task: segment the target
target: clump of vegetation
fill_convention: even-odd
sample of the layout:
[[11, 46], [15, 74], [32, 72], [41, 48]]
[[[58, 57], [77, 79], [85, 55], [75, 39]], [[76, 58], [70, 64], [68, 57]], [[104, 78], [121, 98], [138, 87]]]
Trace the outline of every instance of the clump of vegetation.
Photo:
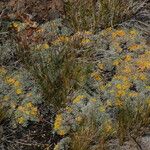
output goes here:
[[[5, 119], [7, 118], [7, 110], [2, 107], [0, 107], [0, 126], [4, 120]], [[2, 134], [2, 133], [1, 132], [1, 134]]]
[[[140, 40], [141, 35], [138, 31], [134, 30], [125, 30], [121, 29], [115, 30], [111, 29], [107, 29], [96, 36], [101, 36], [101, 40], [105, 37], [108, 43], [104, 43], [104, 41], [99, 41], [97, 37], [95, 42], [102, 44], [100, 48], [106, 48], [106, 44], [109, 45], [109, 50], [101, 49], [95, 47], [95, 49], [99, 54], [101, 51], [105, 51], [103, 57], [98, 61], [89, 81], [90, 86], [85, 86], [87, 90], [81, 91], [82, 95], [79, 95], [74, 98], [71, 105], [66, 107], [63, 113], [57, 115], [54, 125], [54, 129], [59, 135], [64, 136], [73, 132], [77, 133], [77, 138], [79, 133], [81, 133], [80, 128], [83, 124], [85, 117], [88, 121], [91, 118], [95, 118], [94, 122], [96, 126], [99, 133], [103, 133], [107, 135], [107, 131], [110, 132], [108, 137], [113, 133], [113, 137], [119, 138], [121, 144], [125, 139], [132, 135], [137, 136], [140, 128], [149, 124], [149, 116], [150, 112], [149, 101], [149, 68], [149, 53], [148, 48], [144, 40]], [[99, 134], [99, 140], [104, 139], [103, 144], [110, 138], [103, 138], [103, 134]], [[113, 69], [115, 70], [113, 74], [109, 75], [108, 79], [106, 72], [112, 71]], [[87, 126], [87, 130], [91, 129], [90, 124]], [[93, 145], [85, 144], [89, 146], [88, 150]], [[88, 88], [93, 87], [94, 90], [88, 89]], [[82, 127], [86, 128], [87, 124]], [[75, 145], [83, 145], [79, 143]], [[76, 140], [72, 143], [75, 144]], [[78, 140], [82, 142], [82, 139]], [[91, 141], [93, 139], [88, 139]]]
[[[41, 90], [42, 88], [44, 98], [47, 102], [52, 104], [56, 107], [59, 107], [67, 102], [68, 96], [75, 90], [82, 86], [85, 82], [88, 74], [90, 70], [87, 68], [88, 64], [88, 62], [83, 60], [80, 59], [82, 58], [78, 58], [78, 51], [74, 49], [70, 49], [69, 45], [71, 44], [67, 43], [64, 45], [62, 45], [61, 42], [67, 42], [66, 40], [70, 37], [58, 37], [58, 39], [54, 41], [54, 46], [50, 46], [46, 44], [39, 45], [34, 48], [27, 47], [29, 49], [26, 49], [26, 47], [20, 49], [18, 53], [20, 58], [22, 58], [22, 61], [30, 72], [31, 72], [36, 79], [36, 80], [41, 86]], [[83, 58], [86, 57], [84, 52], [83, 54], [82, 52]], [[57, 48], [59, 47], [57, 46], [61, 44], [62, 46], [62, 47]]]
[[[113, 139], [117, 140], [121, 146], [128, 140], [132, 140], [136, 143], [137, 138], [150, 123], [150, 51], [145, 36], [149, 31], [144, 29], [148, 27], [147, 22], [149, 15], [147, 7], [149, 7], [147, 0], [143, 1], [139, 0], [134, 1], [130, 0], [125, 1], [121, 0], [73, 0], [65, 0], [63, 5], [62, 0], [47, 2], [54, 5], [47, 11], [58, 9], [54, 7], [61, 6], [64, 13], [64, 17], [48, 21], [49, 13], [44, 12], [46, 18], [43, 18], [37, 22], [34, 21], [39, 17], [24, 13], [24, 8], [18, 6], [14, 8], [15, 14], [8, 14], [9, 10], [5, 9], [0, 12], [1, 21], [0, 24], [0, 56], [0, 101], [1, 105], [0, 110], [0, 129], [4, 130], [0, 147], [8, 149], [12, 147], [10, 143], [14, 143], [16, 149], [30, 149], [29, 147], [36, 149], [73, 150], [103, 150], [109, 148], [109, 142]], [[142, 29], [138, 30], [132, 23], [134, 22], [141, 24]], [[52, 18], [55, 18], [59, 14], [59, 9]], [[129, 27], [133, 26], [136, 28], [125, 28], [124, 25]], [[31, 3], [37, 9], [36, 5], [39, 1], [35, 5], [32, 0]], [[14, 141], [13, 136], [18, 136]], [[19, 0], [14, 2], [21, 4]], [[17, 141], [19, 137], [24, 139]], [[142, 16], [142, 20], [137, 20]], [[32, 143], [28, 145], [28, 140]], [[41, 19], [42, 14], [38, 15]], [[30, 9], [30, 6], [25, 9]], [[21, 130], [22, 133], [18, 135]], [[38, 136], [34, 138], [38, 134]]]
[[80, 0], [76, 0], [74, 1], [70, 0], [66, 0], [65, 3], [66, 18], [69, 22], [73, 29], [77, 31], [82, 30], [91, 30], [95, 31], [95, 29], [100, 28], [104, 29], [104, 28], [117, 26], [116, 25], [131, 19], [134, 16], [146, 5], [146, 1], [135, 1], [129, 0], [125, 1], [121, 0], [111, 0], [113, 1], [107, 0], [86, 0], [88, 1]]
[[37, 84], [35, 84], [34, 80], [31, 75], [26, 70], [22, 69], [15, 71], [12, 72], [3, 67], [1, 67], [0, 70], [0, 77], [1, 85], [0, 89], [2, 92], [0, 95], [1, 100], [1, 104], [3, 108], [7, 108], [8, 109], [9, 117], [12, 116], [12, 123], [15, 127], [18, 123], [24, 126], [27, 126], [28, 122], [28, 120], [37, 121], [39, 120], [39, 113], [38, 111], [37, 104], [39, 104], [42, 102], [42, 98], [40, 93], [40, 89]]

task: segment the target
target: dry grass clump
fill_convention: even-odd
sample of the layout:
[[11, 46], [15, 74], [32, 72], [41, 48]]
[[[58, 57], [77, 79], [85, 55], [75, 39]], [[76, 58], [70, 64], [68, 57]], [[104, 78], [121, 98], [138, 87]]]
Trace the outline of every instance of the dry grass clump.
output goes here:
[[[89, 1], [79, 0], [74, 1], [70, 0], [66, 0], [65, 3], [66, 18], [74, 29], [74, 30], [78, 31], [81, 30], [94, 30], [97, 28], [101, 28], [103, 29], [111, 26], [112, 27], [116, 25], [131, 19], [134, 18], [134, 17], [137, 13], [140, 14], [141, 9], [142, 9], [148, 5], [148, 2], [146, 1], [135, 1], [129, 0], [125, 1], [121, 0], [87, 0]], [[143, 11], [141, 12], [142, 14], [143, 12]]]
[[7, 109], [4, 109], [1, 105], [0, 110], [0, 126], [4, 120], [5, 119], [7, 118]]
[[[87, 74], [88, 76], [90, 69], [87, 67], [90, 66], [87, 61], [82, 60], [78, 56], [78, 51], [74, 49], [70, 49], [70, 44], [67, 44], [67, 42], [62, 39], [59, 41], [54, 41], [54, 45], [50, 47], [49, 44], [42, 44], [38, 47], [37, 45], [35, 48], [25, 47], [20, 46], [22, 47], [18, 50], [18, 55], [22, 62], [33, 75], [38, 83], [40, 84], [42, 91], [44, 99], [50, 104], [54, 105], [56, 109], [57, 108], [61, 108], [59, 107], [63, 105], [68, 101], [68, 96], [73, 93], [74, 90], [76, 90], [83, 85], [86, 82]], [[66, 43], [65, 45], [61, 45], [61, 40]], [[83, 52], [81, 57], [86, 58], [85, 54]]]

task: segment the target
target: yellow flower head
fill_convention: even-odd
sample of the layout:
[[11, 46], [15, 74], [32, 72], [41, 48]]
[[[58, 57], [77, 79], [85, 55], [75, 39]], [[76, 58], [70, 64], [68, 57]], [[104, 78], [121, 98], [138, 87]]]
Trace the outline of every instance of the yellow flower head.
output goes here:
[[11, 98], [7, 95], [3, 97], [4, 102], [5, 101], [7, 101]]
[[25, 110], [26, 109], [22, 106], [19, 106], [18, 109], [19, 111], [24, 112]]
[[32, 93], [26, 93], [28, 94], [25, 96], [30, 97], [32, 96]]
[[147, 98], [146, 103], [148, 106], [149, 108], [150, 106], [150, 99], [148, 99]]
[[100, 85], [102, 86], [99, 86], [99, 90], [105, 91], [103, 90], [105, 90], [105, 86], [104, 85]]
[[71, 113], [73, 111], [71, 107], [67, 106], [66, 109], [67, 112]]
[[38, 112], [37, 106], [36, 108], [35, 106], [31, 108], [31, 115], [36, 116], [37, 116]]
[[117, 99], [115, 102], [115, 106], [120, 107], [124, 106], [123, 105], [123, 104], [122, 100]]
[[118, 36], [119, 37], [125, 36], [125, 31], [121, 30], [116, 30], [116, 31], [112, 33], [112, 37], [115, 38]]
[[56, 146], [55, 144], [54, 150], [60, 150], [60, 148], [58, 144]]
[[119, 97], [125, 96], [126, 92], [123, 90], [119, 90], [116, 92], [116, 96]]
[[110, 133], [112, 130], [112, 123], [108, 121], [109, 122], [104, 123], [103, 128], [104, 126], [104, 130], [106, 133]]
[[41, 45], [41, 49], [49, 49], [49, 45], [50, 44], [46, 43]]
[[32, 102], [28, 102], [26, 105], [26, 107], [30, 108], [34, 107], [33, 106]]
[[51, 43], [54, 45], [56, 45], [63, 42], [64, 43], [70, 42], [69, 41], [69, 37], [65, 36], [61, 36], [59, 37]]
[[20, 24], [18, 22], [14, 22], [11, 24], [11, 28], [15, 29], [17, 31], [21, 30], [20, 29]]
[[84, 34], [87, 35], [92, 35], [92, 32], [90, 31], [85, 31]]
[[99, 109], [100, 112], [105, 112], [106, 110], [104, 106], [100, 106]]
[[83, 122], [82, 121], [82, 117], [80, 116], [79, 116], [76, 118], [74, 119], [79, 123]]
[[111, 107], [112, 106], [112, 102], [109, 100], [107, 100], [106, 105], [107, 107]]
[[124, 70], [123, 71], [124, 73], [129, 74], [132, 72], [131, 67], [129, 66], [125, 66]]
[[104, 64], [100, 63], [98, 64], [98, 68], [102, 70], [103, 68], [104, 70]]
[[120, 84], [116, 84], [116, 88], [119, 90], [123, 89], [122, 88], [122, 85]]
[[98, 72], [93, 72], [91, 75], [91, 77], [98, 81], [102, 79], [101, 78]]
[[143, 80], [147, 80], [147, 76], [146, 75], [142, 73], [141, 75], [140, 73], [138, 77], [139, 79], [145, 81]]
[[7, 70], [5, 68], [1, 67], [0, 68], [0, 74], [6, 74]]
[[66, 134], [65, 130], [61, 130], [63, 129], [59, 130], [58, 129], [57, 133], [62, 136]]
[[138, 95], [138, 93], [136, 92], [130, 92], [129, 95], [129, 97], [137, 97]]
[[144, 60], [145, 59], [141, 59], [136, 62], [137, 64], [137, 65], [141, 71], [144, 71], [146, 69], [150, 69], [150, 61]]
[[86, 45], [90, 43], [92, 41], [89, 39], [84, 39], [86, 38], [82, 39], [81, 44], [82, 45]]
[[130, 46], [127, 48], [131, 51], [135, 51], [140, 49], [141, 47], [142, 49], [142, 46], [137, 44], [135, 44]]
[[11, 108], [15, 109], [17, 105], [16, 103], [11, 103]]
[[24, 92], [20, 89], [16, 89], [16, 94], [20, 95], [21, 94]]
[[115, 60], [113, 63], [114, 66], [119, 66], [120, 62], [120, 60]]
[[19, 81], [15, 81], [14, 84], [15, 87], [17, 87], [21, 86], [21, 83]]
[[130, 35], [132, 36], [136, 36], [138, 33], [138, 31], [134, 29], [130, 31]]
[[15, 79], [10, 77], [11, 78], [7, 77], [6, 78], [6, 83], [10, 84], [14, 84], [16, 80]]
[[96, 98], [91, 98], [90, 101], [92, 102], [96, 102], [97, 101]]
[[17, 122], [20, 124], [24, 124], [25, 122], [25, 118], [21, 117], [19, 117], [18, 119], [17, 117]]
[[131, 55], [126, 55], [125, 60], [127, 62], [131, 61], [132, 59]]
[[59, 38], [60, 42], [68, 42], [69, 41], [69, 37], [65, 36], [60, 36]]

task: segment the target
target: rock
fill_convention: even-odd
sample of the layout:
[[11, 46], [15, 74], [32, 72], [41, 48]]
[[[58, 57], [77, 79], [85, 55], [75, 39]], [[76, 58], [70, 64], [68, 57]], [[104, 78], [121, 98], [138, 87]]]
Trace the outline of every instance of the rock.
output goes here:
[[137, 138], [137, 141], [136, 142], [131, 140], [125, 142], [122, 146], [120, 144], [119, 146], [119, 141], [116, 139], [110, 140], [107, 145], [108, 150], [150, 150], [150, 135], [147, 135]]
[[142, 148], [142, 150], [150, 150], [150, 135], [145, 135], [147, 136], [144, 136], [140, 138], [140, 142], [139, 142]]

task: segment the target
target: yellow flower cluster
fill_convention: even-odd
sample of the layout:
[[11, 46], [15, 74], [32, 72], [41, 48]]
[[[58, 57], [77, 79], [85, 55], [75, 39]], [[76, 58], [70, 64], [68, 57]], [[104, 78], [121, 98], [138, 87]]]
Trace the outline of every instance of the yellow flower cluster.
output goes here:
[[99, 111], [101, 112], [105, 112], [106, 110], [105, 105], [104, 107], [103, 105], [99, 107]]
[[90, 101], [92, 102], [96, 102], [97, 101], [96, 98], [91, 98]]
[[0, 76], [2, 73], [2, 75], [6, 74], [7, 70], [5, 68], [1, 67], [0, 68]]
[[75, 36], [81, 37], [86, 36], [92, 35], [92, 32], [90, 31], [81, 31], [83, 32], [79, 31], [76, 33], [75, 32]]
[[41, 45], [40, 48], [43, 49], [49, 49], [49, 44], [47, 43], [45, 43]]
[[125, 77], [121, 78], [123, 79], [122, 83], [120, 83], [116, 84], [116, 93], [115, 91], [116, 97], [122, 97], [126, 95], [126, 91], [130, 88], [131, 84], [126, 78], [127, 77], [123, 78]]
[[54, 150], [60, 150], [60, 148], [58, 144], [56, 146], [55, 144]]
[[16, 89], [16, 94], [19, 94], [17, 95], [22, 94], [22, 90], [20, 89]]
[[113, 39], [117, 37], [121, 37], [126, 35], [124, 34], [126, 34], [124, 30], [116, 30], [116, 31], [112, 33], [112, 37]]
[[83, 45], [83, 46], [88, 44], [91, 43], [91, 40], [87, 38], [83, 38], [80, 44]]
[[132, 69], [131, 66], [127, 65], [123, 68], [123, 72], [127, 74], [128, 74], [132, 73]]
[[74, 119], [79, 123], [81, 123], [83, 119], [81, 118], [83, 117], [79, 116]]
[[116, 50], [117, 52], [121, 52], [123, 49], [121, 47], [119, 42], [117, 41], [113, 42], [112, 44]]
[[17, 122], [20, 124], [24, 124], [26, 120], [25, 119], [24, 117], [19, 117], [18, 119], [17, 117]]
[[119, 99], [116, 99], [115, 102], [115, 106], [118, 106], [116, 107], [121, 108], [123, 105], [123, 101]]
[[52, 42], [53, 45], [57, 45], [61, 43], [65, 43], [69, 42], [69, 37], [65, 36], [59, 36], [57, 39]]
[[107, 122], [106, 120], [103, 124], [103, 127], [104, 133], [109, 133], [113, 131], [112, 123], [109, 119]]
[[138, 31], [134, 29], [133, 28], [130, 32], [131, 37], [134, 36], [138, 35]]
[[18, 111], [20, 111], [20, 112], [30, 116], [34, 116], [34, 117], [38, 115], [38, 111], [37, 107], [32, 104], [32, 102], [30, 102], [26, 103], [24, 106], [20, 106], [18, 107]]
[[140, 49], [141, 47], [142, 49], [142, 46], [137, 44], [135, 44], [130, 46], [127, 48], [131, 51], [135, 51]]
[[5, 82], [10, 85], [14, 86], [14, 87], [16, 90], [15, 91], [17, 95], [19, 95], [23, 93], [22, 89], [21, 88], [21, 83], [14, 78], [10, 77], [6, 77]]
[[99, 62], [98, 67], [99, 69], [103, 70], [104, 68], [104, 64], [100, 63]]
[[7, 101], [11, 98], [7, 95], [5, 95], [3, 98], [4, 101]]
[[130, 92], [128, 96], [131, 97], [137, 97], [139, 93], [132, 91], [134, 92]]
[[61, 114], [57, 114], [55, 120], [54, 126], [54, 130], [57, 130], [55, 131], [59, 130], [62, 124], [62, 122], [63, 118]]
[[115, 61], [114, 59], [113, 65], [115, 66], [119, 66], [120, 62], [121, 63], [120, 59], [116, 59]]
[[17, 31], [21, 30], [20, 29], [20, 27], [19, 23], [15, 22], [13, 22], [10, 27], [16, 30]]
[[126, 90], [131, 86], [130, 82], [126, 81], [126, 82], [116, 84], [116, 89], [119, 90]]
[[58, 134], [63, 136], [64, 134], [65, 136], [66, 132], [64, 129], [61, 129], [63, 119], [62, 114], [57, 114], [55, 119], [54, 126], [54, 130], [57, 131]]
[[138, 77], [139, 79], [144, 81], [147, 80], [147, 75], [143, 73], [138, 74]]
[[18, 22], [14, 22], [10, 25], [10, 29], [11, 28], [17, 31], [18, 32], [25, 28], [27, 25], [28, 24]]
[[77, 103], [81, 102], [79, 101], [85, 98], [87, 97], [83, 95], [78, 95], [73, 101], [74, 104]]
[[91, 77], [98, 81], [102, 79], [101, 78], [98, 72], [93, 72], [91, 75]]
[[132, 56], [130, 55], [126, 55], [124, 60], [127, 62], [131, 61], [132, 60]]
[[150, 60], [139, 59], [136, 63], [138, 67], [139, 67], [141, 71], [143, 71], [147, 69], [148, 71], [150, 68]]
[[6, 77], [6, 83], [10, 84], [14, 84], [15, 83], [15, 79], [10, 77]]
[[73, 110], [71, 107], [67, 106], [66, 109], [67, 112], [71, 113]]
[[92, 32], [90, 31], [84, 31], [84, 34], [87, 35], [92, 35]]

